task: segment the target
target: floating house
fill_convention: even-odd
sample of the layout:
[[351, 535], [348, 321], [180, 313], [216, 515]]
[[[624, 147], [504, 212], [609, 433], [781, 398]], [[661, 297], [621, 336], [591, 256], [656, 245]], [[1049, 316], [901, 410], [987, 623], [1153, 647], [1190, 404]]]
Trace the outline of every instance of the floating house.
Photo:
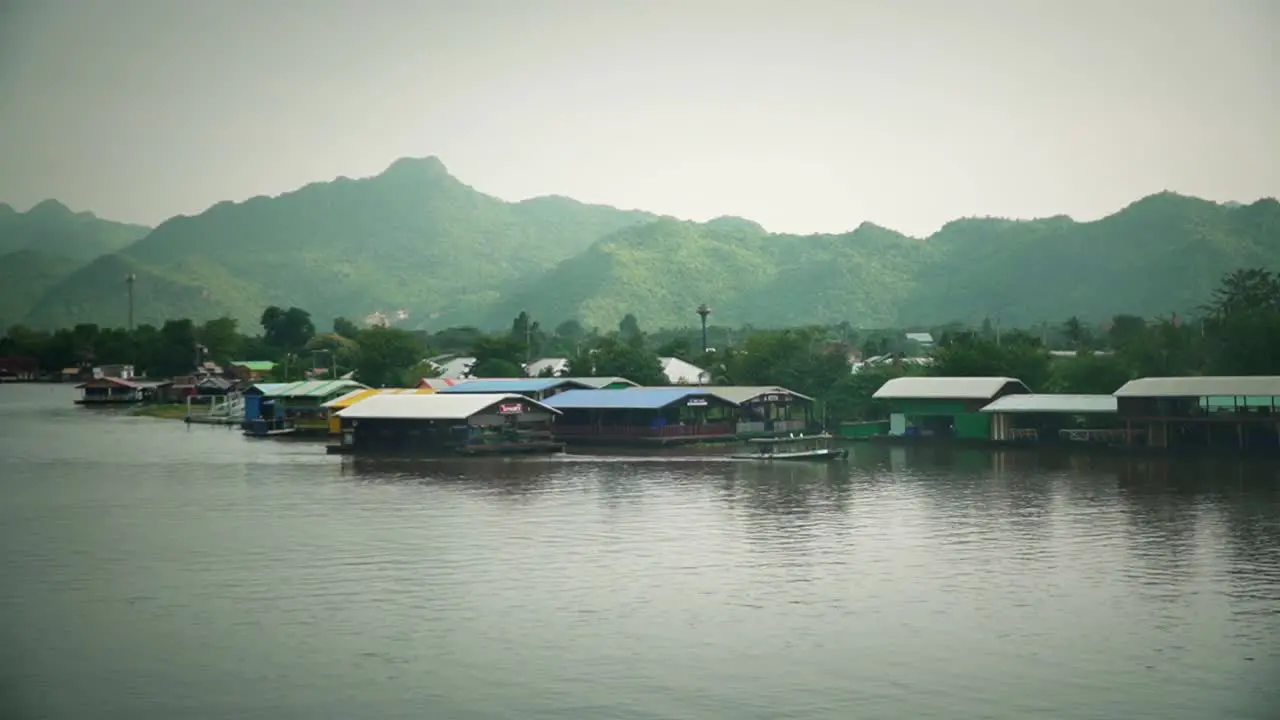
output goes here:
[[478, 394], [513, 393], [525, 396], [538, 401], [543, 401], [557, 394], [574, 389], [594, 389], [591, 385], [572, 378], [524, 378], [478, 378], [438, 390], [439, 394]]
[[1119, 419], [1127, 431], [1127, 444], [1165, 449], [1220, 449], [1238, 451], [1280, 451], [1280, 376], [1205, 376], [1201, 377], [1148, 377], [1130, 381], [1114, 393], [1118, 406]]
[[406, 394], [410, 395], [431, 394], [435, 392], [431, 387], [417, 387], [415, 388], [365, 388], [353, 390], [333, 400], [327, 402], [322, 405], [328, 415], [328, 429], [330, 435], [338, 435], [341, 431], [341, 421], [337, 414], [341, 411], [370, 398], [381, 395], [391, 395]]
[[1119, 423], [1117, 398], [1111, 395], [1067, 394], [1010, 394], [999, 398], [982, 408], [981, 412], [991, 417], [991, 436], [993, 440], [1044, 443], [1069, 442], [1084, 442], [1104, 444], [1123, 444], [1127, 436]]
[[814, 398], [777, 386], [707, 386], [707, 390], [738, 405], [740, 409], [735, 432], [741, 437], [749, 437], [801, 433], [816, 423]]
[[245, 412], [244, 425], [247, 434], [260, 435], [274, 431], [287, 429], [303, 433], [328, 434], [328, 414], [323, 404], [356, 389], [366, 389], [366, 386], [352, 380], [333, 380], [305, 381], [289, 383], [256, 384], [244, 391]]
[[887, 402], [890, 409], [889, 436], [926, 436], [965, 439], [990, 439], [992, 428], [991, 416], [980, 411], [997, 399], [1007, 395], [1030, 394], [1030, 389], [1018, 379], [1005, 377], [900, 377], [888, 381], [872, 395], [874, 399]]
[[559, 411], [519, 394], [430, 394], [382, 394], [367, 398], [337, 413], [341, 430], [341, 444], [331, 447], [331, 452], [359, 454], [363, 453], [432, 455], [439, 454], [460, 454], [469, 455], [558, 452], [564, 447], [553, 438], [552, 425]]
[[547, 399], [545, 404], [563, 413], [554, 426], [555, 438], [571, 444], [659, 444], [733, 440], [737, 437], [738, 404], [703, 387], [677, 387], [649, 388], [638, 387], [630, 389], [579, 389], [562, 392]]
[[105, 377], [97, 377], [76, 386], [81, 392], [81, 397], [74, 402], [81, 405], [133, 404], [157, 400], [167, 387], [173, 384], [169, 381], [152, 381], [133, 378]]

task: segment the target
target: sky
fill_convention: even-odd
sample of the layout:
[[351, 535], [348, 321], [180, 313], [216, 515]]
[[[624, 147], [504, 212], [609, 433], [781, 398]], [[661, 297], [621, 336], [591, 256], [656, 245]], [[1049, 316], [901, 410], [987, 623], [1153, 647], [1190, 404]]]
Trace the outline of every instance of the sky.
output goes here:
[[510, 200], [550, 194], [700, 220], [741, 215], [779, 232], [841, 232], [867, 221], [917, 235], [929, 234], [950, 219], [970, 216], [1098, 218], [1156, 191], [1169, 190], [1226, 202], [1280, 195], [1280, 4], [1269, 0], [890, 0], [882, 2], [851, 0], [352, 0], [0, 0], [0, 199], [21, 209], [49, 197], [108, 218], [153, 224], [175, 214], [194, 214], [219, 201], [278, 194], [317, 180], [375, 175], [399, 157], [438, 156], [456, 177], [477, 189]]

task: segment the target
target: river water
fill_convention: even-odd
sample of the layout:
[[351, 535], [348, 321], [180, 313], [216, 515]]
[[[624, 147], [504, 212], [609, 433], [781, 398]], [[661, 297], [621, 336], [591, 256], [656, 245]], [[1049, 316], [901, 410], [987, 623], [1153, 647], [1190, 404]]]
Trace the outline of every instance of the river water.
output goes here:
[[660, 720], [1053, 718], [1057, 720], [1274, 720], [1280, 716], [1280, 468], [1265, 464], [1059, 459], [1035, 454], [906, 450], [858, 445], [848, 464], [760, 466], [711, 458], [576, 458], [508, 461], [362, 462], [327, 456], [312, 442], [245, 439], [238, 432], [75, 407], [65, 386], [0, 386], [0, 716], [7, 718], [355, 718]]

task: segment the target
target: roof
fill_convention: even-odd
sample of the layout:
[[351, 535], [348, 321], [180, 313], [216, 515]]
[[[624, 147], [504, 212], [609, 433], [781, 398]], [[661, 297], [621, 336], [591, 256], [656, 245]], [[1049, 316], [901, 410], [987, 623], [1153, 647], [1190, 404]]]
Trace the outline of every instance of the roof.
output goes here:
[[544, 371], [551, 370], [552, 375], [557, 376], [566, 371], [569, 365], [568, 359], [563, 357], [548, 357], [532, 361], [525, 366], [525, 373], [531, 377], [540, 377]]
[[436, 392], [431, 388], [425, 387], [417, 388], [364, 388], [356, 389], [330, 401], [323, 403], [322, 407], [333, 409], [343, 409], [362, 401], [378, 395], [406, 395], [429, 394]]
[[1025, 393], [1031, 391], [1016, 378], [1002, 377], [913, 377], [894, 378], [885, 383], [872, 396], [876, 399], [965, 399], [990, 400], [1008, 383], [1017, 383]]
[[935, 342], [930, 332], [911, 332], [909, 333], [905, 333], [905, 338], [912, 341], [925, 344], [929, 344]]
[[715, 397], [736, 407], [737, 403], [715, 394], [708, 389], [699, 387], [665, 388], [636, 387], [623, 389], [583, 389], [566, 391], [544, 401], [550, 407], [562, 409], [659, 409], [692, 397]]
[[1280, 396], [1280, 376], [1204, 376], [1200, 377], [1156, 377], [1140, 378], [1127, 383], [1114, 393], [1114, 397], [1198, 397], [1221, 396]]
[[477, 358], [469, 357], [451, 357], [447, 359], [434, 359], [428, 361], [437, 371], [440, 378], [460, 379], [468, 377], [471, 369], [476, 364]]
[[475, 378], [459, 384], [438, 390], [443, 394], [507, 393], [532, 393], [541, 392], [564, 385], [580, 387], [589, 387], [584, 383], [566, 378], [529, 378]]
[[1001, 397], [981, 409], [981, 412], [994, 413], [1050, 413], [1073, 414], [1113, 414], [1118, 412], [1118, 403], [1115, 397], [1111, 395], [1081, 394], [1015, 394]]
[[466, 379], [455, 379], [447, 378], [433, 377], [431, 378], [422, 378], [419, 380], [418, 387], [423, 388], [430, 388], [437, 391], [441, 389], [454, 386], [469, 381]]
[[231, 361], [228, 365], [233, 366], [243, 367], [252, 371], [268, 372], [274, 369], [276, 363], [269, 361]]
[[149, 389], [162, 387], [172, 385], [172, 381], [168, 380], [150, 380], [133, 378], [129, 379], [125, 379], [111, 376], [106, 376], [91, 379], [74, 387], [77, 389], [99, 385], [106, 383], [133, 389]]
[[610, 385], [617, 384], [624, 384], [633, 387], [640, 387], [639, 384], [626, 378], [614, 376], [616, 377], [564, 377], [559, 379], [573, 381], [595, 389], [603, 389]]
[[259, 384], [254, 386], [262, 391], [263, 395], [269, 397], [287, 397], [291, 398], [306, 397], [327, 397], [357, 389], [362, 389], [368, 387], [354, 381], [338, 379], [340, 380], [317, 380], [278, 384]]
[[351, 419], [407, 419], [430, 420], [459, 420], [468, 418], [495, 404], [508, 402], [513, 403], [517, 402], [556, 414], [558, 410], [523, 396], [510, 393], [460, 394], [428, 393], [424, 394], [383, 394], [370, 397], [336, 413], [339, 417]]
[[662, 370], [667, 377], [669, 382], [676, 384], [697, 384], [706, 382], [709, 373], [705, 370], [678, 358], [672, 357], [660, 357], [659, 360], [661, 364]]
[[811, 401], [813, 398], [779, 386], [708, 386], [707, 390], [737, 404], [741, 404], [760, 396], [774, 394], [785, 394]]

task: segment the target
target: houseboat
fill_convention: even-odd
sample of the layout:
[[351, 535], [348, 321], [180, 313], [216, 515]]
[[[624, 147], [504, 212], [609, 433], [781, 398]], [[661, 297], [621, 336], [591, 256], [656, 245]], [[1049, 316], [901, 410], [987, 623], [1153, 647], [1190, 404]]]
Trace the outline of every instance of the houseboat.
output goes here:
[[633, 388], [602, 390], [571, 390], [551, 396], [545, 403], [563, 413], [553, 426], [556, 438], [569, 444], [626, 446], [631, 445], [643, 446], [731, 441], [737, 439], [738, 404], [704, 387]]
[[530, 398], [515, 393], [457, 394], [430, 393], [426, 394], [376, 394], [338, 412], [341, 429], [340, 443], [328, 446], [328, 452], [342, 454], [423, 455], [499, 455], [561, 452], [564, 445], [553, 438], [552, 425], [559, 411]]
[[362, 401], [378, 395], [395, 394], [430, 394], [436, 391], [429, 386], [421, 386], [413, 388], [366, 388], [354, 390], [322, 405], [328, 415], [328, 429], [329, 435], [334, 436], [341, 435], [341, 423], [338, 413]]
[[329, 420], [324, 404], [356, 389], [367, 389], [366, 385], [350, 380], [339, 379], [253, 385], [244, 391], [244, 430], [246, 435], [258, 436], [301, 433], [322, 436], [328, 434]]
[[814, 411], [815, 402], [813, 398], [780, 386], [706, 386], [706, 390], [739, 405], [736, 433], [740, 438], [788, 436], [804, 432], [818, 425]]
[[75, 387], [82, 392], [80, 398], [76, 400], [76, 404], [88, 406], [136, 404], [155, 401], [165, 389], [171, 385], [171, 381], [155, 381], [133, 378], [107, 377], [94, 378]]

